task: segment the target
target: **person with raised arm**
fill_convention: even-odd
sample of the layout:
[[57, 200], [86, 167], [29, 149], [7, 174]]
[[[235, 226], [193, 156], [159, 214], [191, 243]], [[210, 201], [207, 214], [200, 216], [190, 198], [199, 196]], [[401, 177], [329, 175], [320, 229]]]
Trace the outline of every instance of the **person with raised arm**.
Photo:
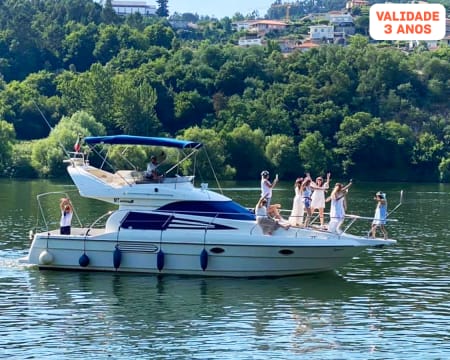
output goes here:
[[371, 236], [375, 239], [377, 227], [379, 227], [384, 236], [385, 241], [388, 237], [388, 233], [385, 227], [387, 216], [387, 204], [386, 195], [380, 191], [375, 194], [374, 200], [377, 201], [377, 204], [374, 217], [372, 224], [371, 231]]
[[73, 210], [72, 205], [69, 199], [67, 198], [61, 198], [60, 201], [61, 218], [60, 221], [60, 234], [63, 235], [70, 235], [71, 233], [71, 223], [73, 214]]
[[330, 212], [330, 221], [328, 226], [328, 230], [339, 234], [342, 232], [340, 228], [345, 219], [346, 204], [346, 200], [345, 198], [349, 188], [353, 184], [351, 179], [348, 184], [344, 186], [344, 185], [340, 183], [336, 183], [334, 188], [331, 194], [327, 199], [327, 201], [331, 201]]
[[322, 177], [317, 177], [315, 181], [311, 186], [313, 190], [313, 193], [311, 199], [311, 213], [313, 214], [317, 208], [319, 212], [320, 224], [321, 228], [324, 228], [324, 220], [325, 198], [325, 192], [329, 189], [329, 185], [331, 173], [328, 172], [325, 183], [324, 182]]
[[278, 182], [278, 173], [276, 176], [273, 182], [270, 182], [269, 177], [270, 176], [269, 171], [265, 170], [261, 172], [261, 197], [265, 197], [267, 202], [267, 208], [269, 208], [272, 196], [272, 191]]
[[313, 191], [311, 186], [312, 182], [312, 180], [310, 174], [308, 173], [304, 179], [302, 183], [300, 191], [301, 191], [303, 200], [304, 209], [306, 213], [305, 223], [304, 224], [306, 228], [307, 226], [308, 228], [312, 213], [311, 202], [312, 191]]
[[303, 177], [300, 177], [296, 179], [294, 187], [295, 195], [293, 200], [293, 204], [290, 216], [289, 217], [289, 223], [294, 226], [302, 226], [303, 222], [304, 209], [303, 198], [301, 190], [301, 186], [303, 182]]

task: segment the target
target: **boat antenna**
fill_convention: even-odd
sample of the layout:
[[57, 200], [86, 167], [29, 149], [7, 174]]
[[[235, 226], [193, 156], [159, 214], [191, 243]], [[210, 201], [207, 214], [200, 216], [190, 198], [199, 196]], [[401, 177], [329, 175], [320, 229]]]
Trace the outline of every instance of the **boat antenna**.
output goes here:
[[[37, 103], [33, 100], [35, 99], [31, 99], [34, 104], [42, 117], [49, 128], [51, 133], [54, 129], [50, 124], [43, 112], [41, 110]], [[59, 145], [63, 150], [66, 156], [70, 158], [70, 154], [69, 153], [59, 139], [58, 142]]]
[[218, 186], [219, 191], [223, 194], [223, 189], [222, 189], [218, 179], [216, 175], [215, 171], [210, 158], [207, 151], [206, 150], [206, 146], [204, 146], [204, 151], [206, 155], [207, 159], [211, 169], [216, 182]]

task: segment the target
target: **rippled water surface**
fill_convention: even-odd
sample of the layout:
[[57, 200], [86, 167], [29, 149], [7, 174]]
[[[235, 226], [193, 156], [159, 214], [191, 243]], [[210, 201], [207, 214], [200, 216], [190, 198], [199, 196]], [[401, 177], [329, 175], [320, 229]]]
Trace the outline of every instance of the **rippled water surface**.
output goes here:
[[[109, 273], [57, 272], [25, 268], [18, 264], [18, 259], [26, 254], [29, 242], [28, 231], [35, 225], [37, 212], [35, 198], [38, 193], [59, 190], [73, 190], [72, 186], [42, 181], [0, 182], [0, 335], [0, 358], [17, 359], [47, 358], [52, 359], [359, 359], [450, 359], [450, 284], [449, 255], [450, 228], [449, 224], [450, 186], [434, 184], [355, 184], [349, 195], [349, 211], [371, 217], [374, 209], [373, 192], [386, 190], [391, 210], [398, 202], [400, 189], [404, 190], [404, 203], [393, 216], [400, 221], [389, 225], [390, 236], [400, 241], [395, 247], [366, 251], [338, 271], [324, 274], [274, 279], [240, 279], [129, 275]], [[258, 196], [258, 183], [225, 186], [225, 193], [246, 206], [253, 206]], [[108, 205], [80, 199], [72, 194], [81, 218], [108, 211]], [[273, 196], [287, 209], [293, 200], [291, 185], [282, 183]]]

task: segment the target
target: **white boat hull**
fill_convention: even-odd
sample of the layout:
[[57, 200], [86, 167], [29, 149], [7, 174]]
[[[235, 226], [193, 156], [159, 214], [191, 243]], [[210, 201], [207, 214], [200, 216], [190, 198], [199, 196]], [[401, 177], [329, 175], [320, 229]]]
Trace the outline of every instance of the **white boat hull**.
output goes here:
[[[365, 239], [349, 236], [341, 237], [330, 233], [308, 230], [290, 229], [288, 238], [285, 230], [278, 230], [281, 236], [267, 236], [256, 234], [252, 236], [233, 235], [226, 231], [219, 231], [215, 236], [214, 241], [204, 239], [204, 232], [171, 231], [170, 235], [163, 234], [164, 240], [160, 242], [161, 232], [129, 230], [129, 234], [108, 233], [97, 235], [64, 235], [43, 233], [35, 235], [29, 256], [21, 262], [37, 265], [42, 269], [135, 272], [139, 273], [239, 277], [273, 277], [315, 273], [333, 270], [345, 264], [367, 247], [378, 247], [394, 244], [395, 240]], [[114, 263], [114, 255], [116, 248], [120, 249], [121, 258], [120, 265]], [[89, 257], [89, 265], [81, 266], [79, 262], [83, 253]], [[158, 269], [158, 253], [161, 249], [165, 263]], [[84, 234], [87, 229], [74, 229], [73, 234]], [[50, 254], [50, 260], [43, 259], [43, 255]], [[204, 249], [208, 255], [201, 255]]]

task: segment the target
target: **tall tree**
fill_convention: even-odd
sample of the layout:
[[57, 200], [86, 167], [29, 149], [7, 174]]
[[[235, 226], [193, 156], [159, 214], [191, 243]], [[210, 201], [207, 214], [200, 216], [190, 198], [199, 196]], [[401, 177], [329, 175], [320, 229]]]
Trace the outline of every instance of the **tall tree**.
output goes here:
[[[263, 131], [259, 129], [252, 130], [248, 124], [244, 124], [235, 128], [231, 132], [223, 131], [224, 136], [227, 142], [227, 148], [230, 158], [230, 162], [236, 167], [236, 179], [242, 179], [257, 178], [261, 170], [270, 165], [270, 161], [266, 158], [264, 153], [265, 141], [265, 137]], [[251, 156], [242, 156], [245, 154], [251, 154]]]
[[159, 6], [158, 7], [156, 13], [159, 17], [167, 17], [169, 16], [168, 5], [168, 0], [159, 0], [155, 1], [157, 2]]
[[112, 1], [110, 0], [106, 0], [105, 3], [104, 8], [103, 6], [101, 16], [104, 23], [109, 24], [117, 24], [119, 21], [119, 17], [116, 13], [112, 6]]
[[137, 84], [131, 76], [125, 75], [116, 75], [114, 78], [114, 119], [117, 128], [127, 134], [135, 135], [154, 136], [160, 134], [160, 123], [155, 114], [155, 107], [157, 100], [157, 95], [155, 90], [147, 83]]
[[15, 139], [15, 134], [13, 125], [3, 120], [0, 120], [0, 173], [7, 175], [8, 170], [7, 169], [9, 164], [11, 160], [13, 146], [13, 142]]

